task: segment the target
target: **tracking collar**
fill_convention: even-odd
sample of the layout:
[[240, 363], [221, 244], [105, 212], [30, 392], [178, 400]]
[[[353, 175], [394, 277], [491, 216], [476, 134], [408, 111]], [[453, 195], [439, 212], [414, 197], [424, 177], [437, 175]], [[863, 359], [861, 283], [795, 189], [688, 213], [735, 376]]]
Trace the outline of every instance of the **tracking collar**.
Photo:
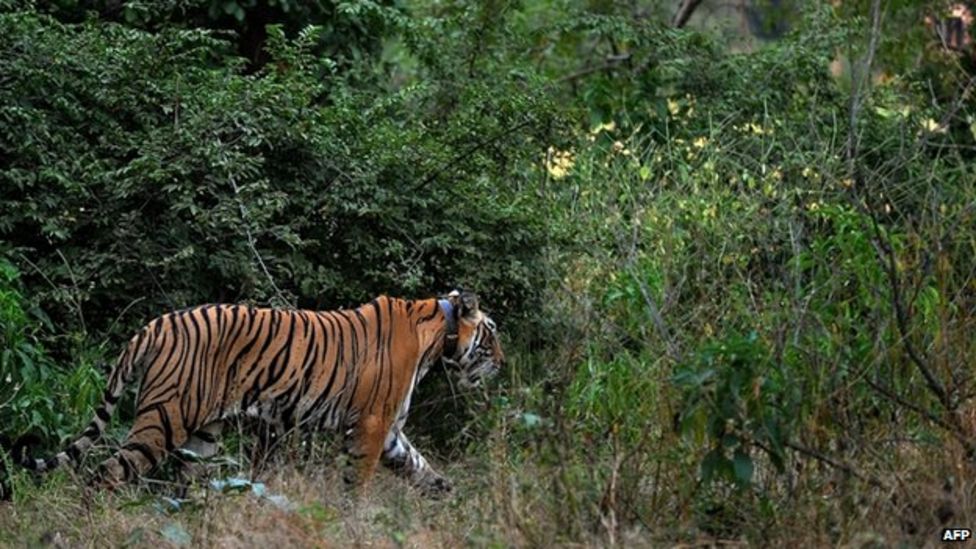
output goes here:
[[453, 304], [448, 299], [439, 299], [438, 303], [445, 315], [446, 321], [446, 332], [443, 353], [444, 358], [452, 360], [456, 351], [458, 336], [457, 313]]

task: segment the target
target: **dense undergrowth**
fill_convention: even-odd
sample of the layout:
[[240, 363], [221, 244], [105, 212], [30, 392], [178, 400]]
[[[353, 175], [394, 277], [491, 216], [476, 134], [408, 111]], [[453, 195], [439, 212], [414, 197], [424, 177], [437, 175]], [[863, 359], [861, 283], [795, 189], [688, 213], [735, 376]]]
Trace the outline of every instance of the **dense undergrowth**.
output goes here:
[[[975, 120], [970, 62], [930, 44], [917, 30], [927, 3], [893, 2], [874, 26], [868, 2], [807, 6], [792, 15], [793, 32], [772, 43], [729, 46], [727, 34], [670, 28], [658, 3], [641, 10], [560, 2], [427, 3], [409, 10], [370, 2], [340, 3], [330, 15], [344, 22], [317, 33], [287, 19], [269, 31], [264, 59], [238, 59], [227, 20], [176, 8], [140, 11], [123, 23], [110, 13], [78, 17], [39, 15], [18, 2], [0, 2], [11, 9], [0, 15], [0, 132], [0, 338], [0, 425], [8, 438], [34, 432], [54, 449], [87, 421], [106, 368], [127, 333], [162, 310], [204, 301], [235, 300], [315, 307], [350, 305], [379, 293], [424, 295], [459, 284], [478, 290], [505, 332], [509, 366], [496, 384], [479, 394], [460, 394], [439, 370], [420, 387], [410, 426], [417, 442], [458, 484], [453, 500], [431, 503], [385, 476], [358, 512], [342, 506], [326, 435], [315, 440], [312, 457], [290, 445], [254, 476], [291, 503], [283, 507], [255, 495], [205, 491], [206, 477], [174, 508], [174, 474], [165, 468], [146, 484], [90, 499], [68, 471], [40, 483], [15, 472], [13, 504], [0, 508], [0, 542], [168, 543], [326, 545], [356, 542], [414, 546], [709, 543], [742, 541], [760, 545], [933, 543], [943, 526], [975, 523], [973, 366], [976, 362]], [[213, 479], [254, 475], [246, 432], [225, 439], [229, 460], [210, 466]], [[124, 410], [115, 427], [117, 441], [127, 425]]]

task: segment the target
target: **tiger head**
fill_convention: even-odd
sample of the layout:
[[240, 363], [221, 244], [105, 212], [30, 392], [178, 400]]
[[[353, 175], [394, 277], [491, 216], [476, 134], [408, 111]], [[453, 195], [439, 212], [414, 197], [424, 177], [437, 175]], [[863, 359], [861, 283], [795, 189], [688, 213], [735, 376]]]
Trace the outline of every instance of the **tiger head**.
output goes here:
[[455, 290], [445, 298], [451, 305], [456, 321], [457, 339], [455, 348], [449, 357], [445, 353], [444, 362], [459, 369], [460, 385], [464, 387], [476, 387], [485, 379], [494, 376], [506, 360], [500, 344], [495, 322], [479, 309], [477, 296], [471, 292], [459, 292]]

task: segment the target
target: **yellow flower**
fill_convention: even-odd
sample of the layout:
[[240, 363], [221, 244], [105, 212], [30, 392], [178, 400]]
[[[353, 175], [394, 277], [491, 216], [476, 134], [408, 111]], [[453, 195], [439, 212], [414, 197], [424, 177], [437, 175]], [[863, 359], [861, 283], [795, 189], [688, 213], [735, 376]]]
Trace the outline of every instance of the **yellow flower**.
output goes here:
[[940, 125], [938, 122], [931, 118], [927, 118], [922, 124], [922, 129], [927, 132], [932, 133], [942, 134], [946, 133], [947, 129], [944, 125]]
[[704, 148], [708, 143], [708, 138], [704, 137], [698, 137], [693, 140], [692, 145], [697, 148], [700, 149]]
[[773, 132], [772, 128], [765, 128], [760, 124], [753, 122], [748, 122], [740, 126], [733, 126], [734, 129], [745, 132], [747, 131], [752, 133], [756, 135], [761, 135], [772, 134]]
[[604, 131], [609, 132], [613, 132], [616, 128], [615, 121], [611, 121], [607, 123], [603, 123], [599, 124], [590, 130], [590, 134], [594, 136]]
[[567, 176], [570, 172], [575, 163], [574, 154], [570, 151], [560, 151], [550, 146], [547, 152], [545, 166], [549, 174], [555, 179], [561, 179]]
[[672, 116], [677, 116], [680, 111], [680, 104], [675, 99], [667, 98], [667, 106], [668, 110]]
[[617, 140], [612, 144], [612, 148], [613, 152], [626, 156], [630, 155], [631, 151], [625, 147], [622, 141]]

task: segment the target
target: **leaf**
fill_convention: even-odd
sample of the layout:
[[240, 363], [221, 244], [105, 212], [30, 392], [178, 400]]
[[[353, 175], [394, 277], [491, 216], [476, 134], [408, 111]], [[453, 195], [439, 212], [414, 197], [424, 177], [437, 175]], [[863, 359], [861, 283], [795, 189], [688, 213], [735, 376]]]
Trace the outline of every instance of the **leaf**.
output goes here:
[[750, 456], [744, 450], [740, 449], [735, 452], [733, 459], [733, 467], [736, 482], [742, 486], [747, 486], [751, 483], [754, 472], [754, 465]]
[[726, 459], [718, 449], [714, 449], [706, 454], [701, 463], [701, 473], [702, 481], [705, 483], [711, 482], [720, 471], [723, 463]]
[[192, 540], [191, 536], [181, 524], [177, 522], [171, 522], [161, 528], [160, 533], [166, 540], [178, 546], [185, 546], [190, 544]]

